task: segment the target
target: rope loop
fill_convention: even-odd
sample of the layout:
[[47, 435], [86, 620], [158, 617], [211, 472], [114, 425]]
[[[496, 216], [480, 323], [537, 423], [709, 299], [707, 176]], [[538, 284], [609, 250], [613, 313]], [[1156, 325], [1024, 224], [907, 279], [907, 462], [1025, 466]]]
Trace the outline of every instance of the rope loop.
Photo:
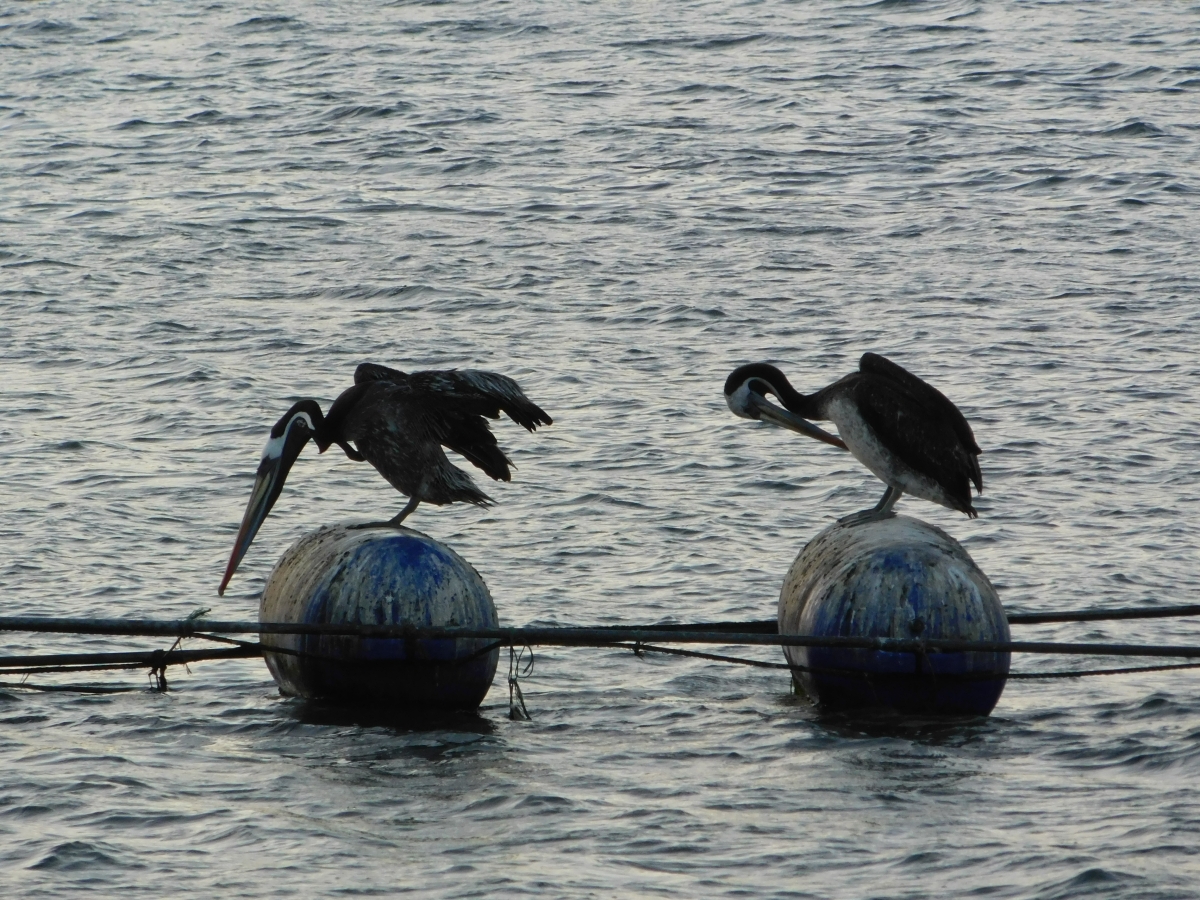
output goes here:
[[151, 689], [163, 693], [167, 692], [168, 688], [166, 673], [167, 665], [167, 651], [158, 648], [151, 655], [148, 677], [151, 683]]
[[[532, 673], [534, 664], [534, 657], [532, 649], [525, 644], [518, 651], [513, 644], [509, 643], [509, 670], [508, 675], [509, 697], [509, 719], [529, 721], [531, 717], [526, 706], [521, 688], [518, 682], [518, 677], [527, 677]], [[523, 659], [528, 651], [528, 660]]]

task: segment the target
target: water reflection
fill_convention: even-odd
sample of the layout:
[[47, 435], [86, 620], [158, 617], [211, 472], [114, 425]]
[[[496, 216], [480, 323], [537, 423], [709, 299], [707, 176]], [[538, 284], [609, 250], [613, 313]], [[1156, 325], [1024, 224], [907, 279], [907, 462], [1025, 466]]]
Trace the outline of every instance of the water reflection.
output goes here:
[[286, 700], [280, 711], [302, 724], [342, 728], [383, 729], [399, 735], [446, 735], [448, 743], [461, 744], [496, 736], [497, 728], [494, 721], [477, 711], [446, 711], [358, 706], [303, 700]]
[[894, 713], [887, 710], [856, 710], [820, 713], [815, 720], [820, 727], [845, 739], [870, 738], [895, 738], [931, 746], [962, 746], [996, 733], [998, 723], [990, 717], [968, 716], [943, 716]]

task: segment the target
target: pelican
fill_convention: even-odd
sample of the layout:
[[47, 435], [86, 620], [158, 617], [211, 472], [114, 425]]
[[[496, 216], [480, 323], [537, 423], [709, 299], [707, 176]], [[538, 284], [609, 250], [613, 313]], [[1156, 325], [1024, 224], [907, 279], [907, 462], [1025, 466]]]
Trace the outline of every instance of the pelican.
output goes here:
[[[877, 506], [846, 517], [843, 521], [856, 523], [889, 517], [903, 492], [976, 517], [972, 503], [970, 483], [982, 494], [982, 476], [978, 460], [981, 451], [964, 416], [950, 400], [932, 386], [883, 356], [868, 352], [861, 357], [858, 370], [807, 396], [796, 391], [779, 369], [763, 362], [740, 366], [729, 375], [723, 389], [728, 407], [738, 417], [765, 421], [845, 449], [888, 486]], [[806, 420], [811, 419], [834, 421], [840, 436], [831, 435]], [[784, 405], [782, 409], [765, 399], [771, 393]]]
[[441, 505], [462, 501], [485, 507], [493, 500], [476, 487], [470, 476], [447, 459], [443, 446], [460, 454], [495, 480], [510, 481], [510, 461], [499, 447], [484, 417], [499, 418], [501, 411], [532, 433], [539, 425], [552, 425], [552, 418], [527, 398], [515, 381], [500, 374], [475, 370], [420, 371], [409, 374], [380, 365], [365, 362], [355, 370], [355, 384], [338, 396], [324, 416], [316, 400], [300, 400], [272, 427], [225, 574], [217, 591], [221, 596], [281, 491], [288, 472], [310, 439], [322, 454], [335, 443], [353, 460], [369, 462], [395, 489], [410, 498], [406, 506], [390, 520], [356, 527], [397, 527], [423, 502]]

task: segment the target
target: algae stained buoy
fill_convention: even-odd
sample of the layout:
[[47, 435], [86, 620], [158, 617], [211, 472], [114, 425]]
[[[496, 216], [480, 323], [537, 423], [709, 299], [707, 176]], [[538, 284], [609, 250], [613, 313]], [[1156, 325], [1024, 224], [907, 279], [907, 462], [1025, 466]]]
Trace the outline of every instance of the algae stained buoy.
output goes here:
[[[779, 600], [778, 621], [780, 634], [1000, 641], [1010, 641], [1007, 619], [994, 587], [959, 543], [938, 528], [909, 517], [897, 516], [858, 524], [835, 524], [818, 535], [802, 550], [786, 576]], [[916, 654], [838, 648], [786, 647], [785, 651], [799, 685], [825, 708], [838, 709], [873, 707], [902, 711], [954, 715], [986, 715], [993, 709], [1003, 690], [1010, 665], [1010, 654], [978, 651]]]
[[[353, 528], [343, 525], [323, 528], [302, 537], [282, 557], [267, 580], [260, 607], [260, 622], [489, 627], [498, 626], [498, 616], [488, 588], [474, 568], [448, 546], [409, 528]], [[443, 709], [477, 708], [486, 694], [496, 671], [499, 649], [485, 651], [488, 641], [475, 639], [385, 639], [350, 636], [261, 634], [265, 655], [271, 673], [283, 694], [354, 704]]]

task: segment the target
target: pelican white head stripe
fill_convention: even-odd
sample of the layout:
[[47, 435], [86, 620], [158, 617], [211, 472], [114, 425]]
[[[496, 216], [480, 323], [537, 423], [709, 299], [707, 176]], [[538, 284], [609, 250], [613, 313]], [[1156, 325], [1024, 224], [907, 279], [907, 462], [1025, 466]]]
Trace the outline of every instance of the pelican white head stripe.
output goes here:
[[263, 459], [276, 459], [280, 457], [290, 431], [297, 420], [302, 419], [310, 431], [315, 431], [312, 420], [308, 413], [303, 411], [295, 414], [288, 422], [282, 434], [269, 438], [263, 453]]

